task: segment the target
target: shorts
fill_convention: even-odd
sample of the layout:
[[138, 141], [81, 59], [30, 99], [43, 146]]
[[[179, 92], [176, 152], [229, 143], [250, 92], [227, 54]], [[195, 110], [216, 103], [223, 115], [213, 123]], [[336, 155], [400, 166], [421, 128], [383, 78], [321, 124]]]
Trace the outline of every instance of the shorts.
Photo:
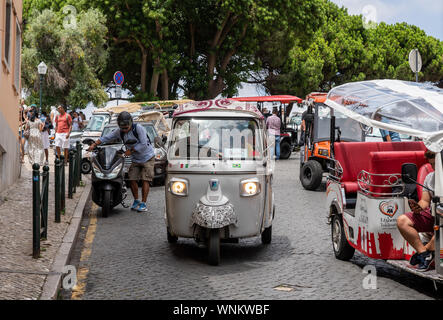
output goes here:
[[67, 133], [56, 133], [55, 138], [55, 146], [60, 148], [63, 149], [69, 149], [70, 145], [69, 144], [69, 138], [66, 138]]
[[133, 181], [137, 181], [140, 180], [145, 181], [152, 182], [154, 175], [155, 156], [151, 158], [151, 159], [144, 163], [132, 163], [128, 171], [128, 176], [129, 180]]
[[430, 208], [426, 208], [426, 209], [421, 211], [420, 214], [416, 214], [412, 212], [405, 213], [405, 214], [412, 222], [417, 232], [431, 232], [435, 231], [433, 229], [435, 220], [430, 211]]
[[49, 149], [49, 133], [47, 131], [43, 131], [42, 134], [43, 149]]

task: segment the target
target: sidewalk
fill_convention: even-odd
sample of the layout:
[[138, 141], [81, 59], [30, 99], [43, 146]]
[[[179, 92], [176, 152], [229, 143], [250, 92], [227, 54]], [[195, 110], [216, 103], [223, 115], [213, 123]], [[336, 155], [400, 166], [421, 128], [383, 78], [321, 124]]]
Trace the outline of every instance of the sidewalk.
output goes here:
[[[21, 178], [7, 190], [0, 194], [0, 299], [39, 299], [50, 271], [58, 270], [53, 264], [61, 255], [67, 257], [65, 245], [62, 249], [63, 240], [69, 229], [71, 244], [75, 238], [72, 234], [76, 235], [80, 224], [81, 214], [89, 196], [90, 184], [88, 176], [81, 176], [86, 187], [77, 187], [76, 193], [73, 194], [73, 199], [68, 199], [67, 195], [68, 187], [68, 167], [65, 167], [66, 181], [66, 212], [61, 217], [61, 223], [55, 223], [54, 160], [55, 159], [53, 150], [49, 148], [49, 161], [50, 173], [48, 211], [48, 239], [41, 242], [41, 257], [33, 260], [32, 253], [32, 167], [25, 155], [25, 162], [22, 166]], [[73, 220], [74, 212], [80, 212], [80, 218]]]

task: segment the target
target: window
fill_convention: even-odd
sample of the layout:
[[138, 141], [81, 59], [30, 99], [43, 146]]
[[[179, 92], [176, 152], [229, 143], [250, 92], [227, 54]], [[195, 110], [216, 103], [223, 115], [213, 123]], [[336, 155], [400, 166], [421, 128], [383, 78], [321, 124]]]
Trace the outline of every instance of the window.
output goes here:
[[6, 3], [6, 10], [5, 31], [5, 41], [4, 58], [5, 62], [9, 68], [10, 56], [10, 48], [11, 28], [11, 23], [12, 5], [10, 1], [8, 0]]
[[18, 20], [16, 22], [16, 32], [15, 51], [15, 55], [14, 76], [14, 85], [17, 92], [18, 94], [20, 90], [19, 84], [20, 86], [20, 68], [21, 48], [21, 31], [20, 26]]

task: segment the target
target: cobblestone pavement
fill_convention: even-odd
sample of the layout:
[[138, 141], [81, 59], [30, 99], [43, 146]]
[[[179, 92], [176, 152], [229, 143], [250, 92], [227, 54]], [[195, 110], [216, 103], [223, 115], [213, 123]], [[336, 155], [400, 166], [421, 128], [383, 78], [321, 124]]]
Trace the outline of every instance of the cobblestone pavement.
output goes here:
[[[349, 263], [334, 258], [330, 236], [330, 227], [326, 222], [325, 195], [324, 189], [313, 192], [304, 190], [298, 179], [298, 154], [293, 154], [290, 160], [277, 162], [274, 180], [274, 189], [276, 201], [276, 216], [273, 226], [273, 239], [270, 245], [262, 245], [259, 237], [241, 241], [237, 244], [221, 244], [221, 264], [215, 268], [206, 263], [207, 252], [192, 240], [180, 239], [176, 245], [167, 242], [164, 220], [164, 187], [151, 188], [148, 213], [138, 213], [127, 209], [119, 208], [107, 218], [101, 218], [99, 208], [89, 213], [94, 219], [94, 236], [86, 235], [88, 220], [83, 221], [83, 237], [88, 239], [87, 255], [81, 243], [79, 243], [71, 263], [77, 265], [83, 276], [79, 287], [74, 288], [75, 298], [84, 299], [233, 299], [356, 299], [360, 300], [411, 299], [430, 299], [441, 298], [434, 291], [432, 282], [401, 272], [382, 261], [369, 259], [357, 253]], [[364, 289], [362, 284], [366, 275], [362, 268], [368, 264], [375, 265], [377, 272], [377, 289]], [[71, 298], [71, 292], [65, 290], [62, 295], [66, 299]]]
[[[50, 270], [51, 266], [71, 219], [73, 213], [82, 193], [83, 187], [79, 187], [71, 200], [66, 197], [66, 212], [61, 217], [61, 223], [54, 223], [54, 156], [51, 149], [49, 154], [50, 174], [48, 220], [48, 239], [41, 242], [41, 257], [33, 260], [32, 253], [32, 169], [26, 156], [22, 167], [21, 178], [7, 190], [0, 194], [0, 299], [38, 299], [42, 291], [43, 284]], [[68, 175], [66, 170], [66, 184]]]

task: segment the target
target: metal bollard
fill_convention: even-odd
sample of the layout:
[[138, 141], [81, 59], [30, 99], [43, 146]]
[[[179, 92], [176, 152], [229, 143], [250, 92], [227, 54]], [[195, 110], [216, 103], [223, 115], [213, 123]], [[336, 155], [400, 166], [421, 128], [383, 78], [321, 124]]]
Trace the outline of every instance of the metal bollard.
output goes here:
[[61, 164], [61, 210], [64, 215], [65, 209], [65, 199], [66, 195], [65, 188], [65, 171], [64, 160], [64, 156], [62, 155], [60, 156]]
[[76, 145], [77, 155], [77, 165], [78, 169], [77, 174], [78, 172], [77, 179], [77, 186], [80, 186], [81, 184], [82, 179], [81, 175], [81, 171], [82, 153], [82, 146], [80, 142], [81, 141], [77, 141]]
[[64, 164], [58, 159], [56, 159], [55, 162], [55, 191], [55, 220], [56, 224], [61, 222], [60, 216], [61, 208], [61, 167]]
[[48, 216], [48, 203], [49, 181], [49, 169], [48, 165], [43, 167], [42, 178], [42, 188], [41, 219], [41, 226], [43, 229], [41, 236], [42, 239], [47, 239]]
[[69, 152], [69, 170], [68, 189], [68, 198], [71, 199], [73, 198], [73, 189], [74, 181], [73, 183], [74, 171], [74, 152], [75, 151], [71, 150]]
[[32, 183], [33, 197], [32, 199], [33, 203], [33, 258], [35, 259], [39, 258], [40, 254], [40, 238], [41, 234], [40, 227], [40, 175], [39, 170], [40, 166], [35, 162], [32, 167], [33, 169], [33, 179]]
[[72, 183], [73, 193], [76, 193], [77, 182], [77, 153], [76, 149], [73, 149], [73, 165], [73, 178]]

